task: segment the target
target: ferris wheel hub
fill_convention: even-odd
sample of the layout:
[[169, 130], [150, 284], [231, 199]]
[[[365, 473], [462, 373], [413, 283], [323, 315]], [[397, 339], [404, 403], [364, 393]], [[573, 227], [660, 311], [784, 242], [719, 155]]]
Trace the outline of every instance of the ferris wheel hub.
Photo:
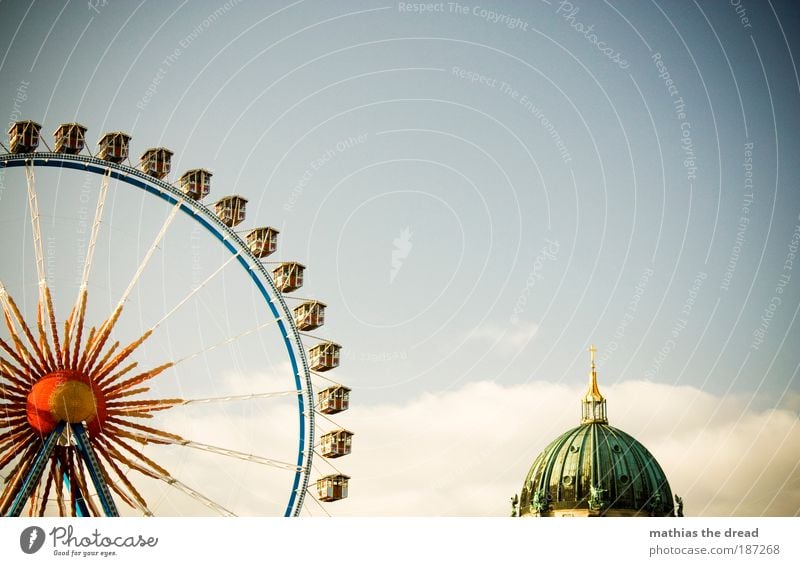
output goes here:
[[101, 425], [105, 415], [105, 402], [100, 392], [92, 387], [92, 382], [88, 376], [80, 372], [72, 370], [60, 370], [45, 375], [33, 385], [27, 399], [27, 419], [31, 426], [40, 433], [47, 434], [52, 431], [59, 422], [74, 423], [86, 423], [91, 430]]

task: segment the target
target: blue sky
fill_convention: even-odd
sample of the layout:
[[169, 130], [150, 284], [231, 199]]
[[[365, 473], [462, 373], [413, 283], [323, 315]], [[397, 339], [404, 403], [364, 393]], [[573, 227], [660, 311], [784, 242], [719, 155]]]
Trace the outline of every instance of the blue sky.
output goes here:
[[[587, 346], [597, 344], [602, 385], [626, 387], [629, 382], [702, 394], [760, 416], [780, 410], [787, 438], [798, 433], [800, 265], [794, 256], [800, 236], [797, 113], [800, 84], [796, 67], [798, 8], [790, 2], [550, 2], [434, 4], [435, 11], [419, 12], [415, 4], [370, 0], [346, 2], [116, 2], [0, 2], [0, 116], [39, 120], [48, 134], [61, 122], [80, 121], [93, 142], [106, 130], [132, 133], [132, 154], [159, 144], [175, 150], [173, 172], [202, 166], [214, 171], [212, 197], [236, 192], [250, 198], [249, 217], [281, 229], [279, 259], [296, 259], [309, 266], [303, 296], [316, 296], [330, 305], [323, 335], [344, 344], [344, 361], [337, 378], [353, 387], [363, 411], [416, 407], [431, 395], [444, 400], [489, 383], [510, 395], [539, 383], [578, 390], [586, 383]], [[522, 480], [526, 466], [549, 439], [531, 430], [529, 447], [507, 447], [517, 463], [494, 475], [503, 489]], [[490, 494], [482, 506], [397, 509], [397, 513], [504, 513], [502, 494]], [[797, 444], [781, 444], [787, 464], [777, 474], [800, 502]], [[118, 215], [119, 230], [157, 230], [160, 218]], [[387, 456], [374, 450], [351, 466], [374, 478]], [[447, 418], [468, 420], [485, 409], [478, 393]], [[424, 423], [407, 423], [382, 426], [395, 442]], [[744, 513], [705, 494], [707, 513]], [[524, 438], [513, 419], [493, 433], [493, 438]], [[0, 205], [4, 220], [13, 214], [8, 178]], [[0, 256], [8, 267], [21, 259], [5, 247]], [[381, 512], [352, 502], [352, 512]], [[369, 416], [354, 414], [353, 420], [369, 427]], [[764, 430], [746, 442], [764, 442]], [[625, 429], [637, 437], [638, 420]]]

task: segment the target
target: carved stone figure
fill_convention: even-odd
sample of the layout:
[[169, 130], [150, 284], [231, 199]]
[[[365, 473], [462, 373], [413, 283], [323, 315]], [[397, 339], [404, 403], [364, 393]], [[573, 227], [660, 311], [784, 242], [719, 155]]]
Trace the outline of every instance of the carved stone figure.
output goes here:
[[684, 510], [684, 505], [683, 498], [682, 498], [676, 494], [675, 496], [676, 510], [676, 516], [679, 517], [683, 517], [684, 515], [683, 508]]
[[547, 510], [549, 506], [549, 495], [545, 495], [544, 491], [538, 491], [534, 493], [531, 505], [533, 511], [537, 514]]
[[592, 485], [590, 488], [590, 497], [588, 501], [589, 509], [593, 511], [597, 511], [601, 510], [605, 505], [604, 495], [606, 491], [605, 489]]

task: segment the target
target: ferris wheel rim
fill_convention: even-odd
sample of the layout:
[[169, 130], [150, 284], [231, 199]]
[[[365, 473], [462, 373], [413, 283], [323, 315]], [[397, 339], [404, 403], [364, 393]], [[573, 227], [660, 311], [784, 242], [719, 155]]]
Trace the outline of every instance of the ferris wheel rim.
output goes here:
[[[36, 151], [32, 153], [0, 153], [0, 169], [31, 166], [67, 169], [101, 175], [108, 174], [115, 179], [159, 198], [171, 205], [176, 206], [213, 235], [237, 260], [256, 286], [267, 304], [278, 326], [289, 356], [297, 390], [299, 426], [299, 435], [295, 476], [284, 516], [298, 516], [303, 506], [312, 467], [315, 426], [313, 391], [310, 370], [304, 346], [288, 305], [261, 261], [253, 254], [249, 247], [235, 231], [226, 225], [204, 204], [188, 197], [168, 183], [130, 166], [84, 155]], [[263, 286], [263, 281], [267, 282], [269, 291]]]

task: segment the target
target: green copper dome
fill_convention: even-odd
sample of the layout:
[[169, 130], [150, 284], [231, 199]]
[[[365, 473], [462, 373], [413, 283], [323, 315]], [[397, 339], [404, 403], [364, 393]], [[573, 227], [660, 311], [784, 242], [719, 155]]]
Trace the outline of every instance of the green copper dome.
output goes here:
[[535, 460], [525, 480], [519, 500], [519, 516], [672, 516], [675, 512], [672, 492], [663, 470], [649, 451], [629, 434], [607, 424], [606, 401], [598, 390], [592, 347], [592, 370], [589, 390], [582, 400], [582, 424], [566, 432], [550, 443]]
[[581, 515], [644, 515], [673, 516], [672, 494], [664, 472], [650, 452], [640, 443], [628, 434], [607, 424], [589, 423], [569, 430], [551, 443], [535, 460], [525, 480], [520, 499], [520, 515], [563, 515], [581, 509]]

